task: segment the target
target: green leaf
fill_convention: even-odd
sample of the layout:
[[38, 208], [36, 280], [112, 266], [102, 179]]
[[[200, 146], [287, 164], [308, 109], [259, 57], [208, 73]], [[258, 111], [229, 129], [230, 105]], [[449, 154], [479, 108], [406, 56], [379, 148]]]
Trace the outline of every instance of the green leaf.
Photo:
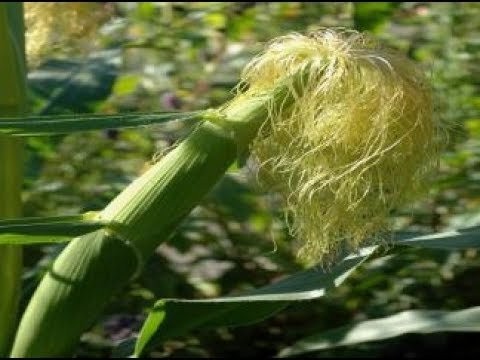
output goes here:
[[402, 245], [450, 250], [456, 250], [472, 248], [480, 248], [480, 226], [466, 228], [448, 231], [444, 232], [425, 235], [406, 238], [395, 241], [395, 245]]
[[4, 220], [0, 221], [0, 245], [6, 244], [23, 245], [41, 243], [56, 243], [69, 241], [71, 238], [100, 229], [108, 225], [105, 221], [93, 220], [94, 211], [89, 213], [77, 215], [52, 217], [39, 217]]
[[350, 325], [341, 327], [307, 337], [297, 342], [292, 346], [281, 351], [279, 357], [285, 357], [304, 354], [309, 352], [372, 341], [377, 341], [395, 337], [408, 333], [428, 333], [450, 331], [457, 331], [461, 332], [474, 331], [480, 331], [480, 307], [473, 307], [468, 309], [455, 311], [415, 310], [402, 312], [388, 317], [361, 322], [354, 325]]
[[122, 96], [127, 95], [133, 93], [140, 83], [141, 78], [137, 76], [132, 74], [128, 74], [118, 77], [113, 87], [113, 93], [118, 96]]
[[175, 120], [182, 121], [200, 119], [202, 112], [161, 112], [157, 113], [138, 113], [107, 115], [108, 114], [88, 114], [66, 115], [38, 116], [7, 118], [0, 118], [0, 133], [2, 133], [19, 136], [33, 136], [63, 134], [81, 131], [87, 131], [105, 129], [135, 127], [163, 123]]
[[401, 3], [391, 2], [356, 2], [353, 4], [354, 8], [354, 16], [353, 14], [355, 28], [360, 31], [379, 31], [383, 26], [391, 17], [394, 11], [399, 5]]
[[[182, 335], [195, 328], [204, 327], [231, 326], [245, 325], [261, 321], [287, 306], [289, 302], [294, 301], [314, 299], [323, 296], [327, 290], [339, 285], [353, 270], [373, 253], [376, 247], [362, 248], [359, 253], [346, 258], [328, 272], [315, 268], [295, 274], [274, 284], [240, 295], [202, 300], [163, 299], [157, 302], [144, 324], [137, 340], [135, 353], [138, 357], [147, 349], [168, 338]], [[410, 234], [397, 234], [394, 245], [413, 246], [427, 248], [435, 248], [449, 250], [472, 248], [480, 248], [480, 227], [469, 228], [426, 235]]]
[[143, 325], [136, 343], [135, 353], [138, 357], [147, 349], [167, 338], [182, 335], [195, 328], [204, 327], [231, 326], [245, 325], [261, 321], [287, 306], [289, 302], [294, 301], [315, 299], [322, 296], [329, 290], [340, 285], [352, 272], [359, 265], [363, 262], [376, 250], [376, 246], [361, 249], [357, 254], [346, 257], [329, 271], [325, 271], [317, 267], [292, 275], [278, 282], [240, 295], [201, 300], [164, 299], [157, 302]]
[[91, 53], [86, 59], [49, 59], [28, 74], [28, 87], [38, 100], [43, 100], [41, 108], [34, 109], [34, 113], [45, 115], [51, 113], [63, 113], [68, 112], [81, 113], [92, 112], [95, 104], [104, 100], [111, 94], [112, 87], [120, 70], [122, 61], [122, 53], [120, 49], [110, 49]]

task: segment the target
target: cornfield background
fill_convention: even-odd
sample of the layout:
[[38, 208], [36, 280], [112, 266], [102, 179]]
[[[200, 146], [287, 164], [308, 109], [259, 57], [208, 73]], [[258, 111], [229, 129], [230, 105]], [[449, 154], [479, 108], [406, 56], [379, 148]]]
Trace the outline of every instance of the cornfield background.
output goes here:
[[[165, 111], [193, 111], [217, 106], [230, 99], [242, 67], [272, 38], [294, 31], [304, 32], [319, 27], [345, 27], [372, 33], [383, 42], [421, 63], [428, 69], [437, 100], [437, 113], [449, 126], [449, 144], [442, 157], [439, 172], [426, 197], [393, 214], [396, 230], [429, 233], [480, 225], [480, 217], [480, 3], [267, 3], [259, 2], [215, 3], [101, 3], [108, 19], [89, 41], [78, 42], [76, 51], [59, 46], [49, 49], [38, 64], [30, 64], [28, 75], [30, 109], [32, 114], [113, 113]], [[126, 356], [155, 300], [166, 298], [207, 299], [260, 287], [303, 269], [289, 246], [291, 239], [276, 199], [258, 188], [252, 178], [253, 171], [248, 166], [239, 172], [234, 167], [183, 223], [170, 240], [159, 247], [140, 276], [114, 297], [95, 325], [84, 333], [74, 353], [79, 356], [95, 357]], [[364, 263], [339, 287], [314, 301], [295, 302], [265, 321], [249, 326], [194, 329], [158, 344], [145, 355], [155, 357], [274, 356], [303, 338], [354, 323], [391, 316], [406, 310], [432, 310], [451, 311], [480, 306], [478, 283], [480, 272], [480, 256], [477, 249], [443, 250], [415, 247], [384, 254]], [[154, 158], [159, 159], [191, 130], [191, 125], [183, 121], [130, 129], [114, 129], [25, 139], [25, 178], [22, 196], [24, 217], [71, 215], [101, 209], [128, 184], [148, 167]], [[331, 344], [320, 349], [297, 346], [295, 355], [324, 356], [389, 356], [415, 357], [424, 355], [479, 356], [478, 332], [439, 332], [428, 334], [409, 334], [383, 340], [379, 335], [369, 341], [335, 348], [335, 334], [326, 335]], [[20, 312], [24, 309], [40, 280], [64, 244], [25, 246]], [[401, 335], [405, 324], [400, 321], [375, 325], [384, 332], [396, 328]], [[420, 313], [411, 313], [408, 324], [425, 320]]]

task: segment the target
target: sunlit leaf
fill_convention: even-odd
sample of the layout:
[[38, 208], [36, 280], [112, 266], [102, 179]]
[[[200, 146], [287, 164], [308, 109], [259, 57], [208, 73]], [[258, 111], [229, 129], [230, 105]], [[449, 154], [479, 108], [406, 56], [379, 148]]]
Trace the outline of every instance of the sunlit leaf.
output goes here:
[[324, 295], [329, 290], [340, 285], [352, 272], [359, 265], [371, 255], [378, 248], [374, 246], [362, 249], [358, 254], [348, 256], [330, 270], [326, 271], [316, 267], [290, 276], [271, 285], [256, 289], [247, 293], [233, 296], [201, 300], [163, 299], [157, 302], [144, 324], [136, 344], [135, 354], [140, 355], [147, 348], [167, 338], [182, 335], [193, 329], [201, 327], [236, 326], [250, 324], [261, 321], [287, 306], [289, 302], [294, 301], [315, 299]]
[[428, 333], [452, 331], [464, 332], [473, 331], [480, 331], [480, 307], [474, 307], [468, 309], [456, 311], [415, 310], [411, 311], [406, 311], [384, 318], [369, 320], [355, 324], [341, 327], [310, 336], [299, 341], [290, 347], [281, 351], [279, 357], [296, 356], [315, 351], [372, 341], [377, 341], [395, 337], [408, 333]]
[[480, 226], [466, 228], [431, 234], [406, 238], [396, 241], [394, 244], [428, 248], [433, 248], [449, 250], [475, 248], [480, 248]]

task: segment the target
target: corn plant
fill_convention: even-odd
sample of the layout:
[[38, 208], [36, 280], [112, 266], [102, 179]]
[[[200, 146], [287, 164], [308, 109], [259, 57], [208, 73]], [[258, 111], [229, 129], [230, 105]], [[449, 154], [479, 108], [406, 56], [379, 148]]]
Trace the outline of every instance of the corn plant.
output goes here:
[[[331, 288], [339, 285], [358, 265], [376, 254], [376, 250], [385, 244], [445, 248], [478, 247], [477, 229], [405, 238], [391, 236], [388, 215], [394, 209], [410, 201], [424, 190], [427, 180], [436, 166], [442, 143], [442, 125], [433, 117], [430, 86], [419, 67], [402, 55], [382, 48], [372, 39], [357, 32], [323, 29], [306, 35], [294, 34], [275, 39], [244, 68], [236, 97], [219, 107], [198, 112], [101, 115], [25, 116], [25, 67], [21, 5], [0, 4], [1, 71], [0, 102], [1, 197], [0, 216], [17, 219], [0, 221], [0, 287], [0, 352], [16, 357], [59, 356], [70, 355], [83, 332], [94, 323], [111, 297], [142, 270], [143, 265], [160, 243], [167, 240], [181, 222], [226, 172], [234, 161], [249, 154], [259, 164], [258, 177], [263, 185], [281, 196], [291, 232], [298, 240], [296, 247], [299, 257], [310, 264], [318, 262], [321, 266], [293, 275], [277, 283], [239, 295], [208, 300], [163, 299], [158, 301], [146, 321], [136, 341], [134, 353], [140, 355], [160, 341], [201, 326], [235, 326], [260, 321], [295, 301], [318, 298]], [[21, 137], [153, 124], [173, 120], [198, 121], [197, 127], [178, 146], [127, 187], [102, 210], [85, 214], [47, 218], [19, 218], [21, 173], [20, 149]], [[22, 316], [12, 345], [11, 336], [16, 326], [15, 311], [21, 265], [20, 245], [46, 242], [69, 242], [40, 283]], [[450, 329], [478, 329], [460, 325], [460, 317], [447, 314], [452, 319]], [[283, 354], [296, 353], [297, 346]]]

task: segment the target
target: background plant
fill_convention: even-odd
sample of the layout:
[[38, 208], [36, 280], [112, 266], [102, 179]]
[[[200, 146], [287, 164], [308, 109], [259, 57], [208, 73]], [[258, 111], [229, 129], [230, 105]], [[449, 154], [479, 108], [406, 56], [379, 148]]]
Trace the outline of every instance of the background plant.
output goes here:
[[[240, 69], [259, 48], [258, 43], [292, 30], [303, 31], [315, 26], [347, 26], [372, 31], [384, 41], [431, 67], [432, 81], [445, 102], [439, 104], [439, 111], [449, 123], [454, 124], [450, 147], [442, 160], [441, 173], [429, 197], [395, 216], [398, 229], [434, 231], [476, 224], [478, 143], [478, 16], [480, 11], [477, 4], [382, 3], [377, 4], [243, 3], [167, 4], [114, 4], [115, 17], [102, 29], [101, 38], [105, 51], [93, 54], [89, 58], [49, 60], [29, 73], [33, 111], [42, 113], [151, 111], [156, 110], [193, 110], [218, 105], [230, 97]], [[274, 199], [262, 194], [246, 179], [248, 173], [229, 174], [184, 224], [174, 240], [161, 246], [141, 277], [130, 285], [127, 292], [115, 298], [97, 325], [84, 335], [76, 353], [94, 356], [110, 354], [117, 340], [130, 338], [141, 324], [141, 313], [149, 308], [155, 298], [175, 297], [188, 298], [212, 297], [266, 284], [280, 276], [301, 269], [285, 245], [290, 241]], [[476, 250], [450, 252], [410, 249], [367, 263], [340, 288], [318, 301], [297, 304], [260, 325], [233, 329], [221, 328], [208, 332], [195, 331], [159, 346], [151, 355], [203, 355], [256, 354], [271, 355], [304, 336], [357, 320], [386, 316], [402, 310], [427, 308], [455, 310], [479, 304], [475, 284], [479, 264]], [[175, 123], [142, 129], [96, 132], [44, 138], [28, 138], [24, 213], [28, 216], [71, 214], [100, 209], [147, 165], [153, 152], [160, 155], [189, 129], [184, 125]], [[371, 355], [410, 350], [420, 354], [426, 348], [446, 349], [450, 343], [466, 353], [474, 351], [464, 336], [465, 345], [460, 347], [456, 335], [414, 337], [338, 350], [336, 354], [354, 353]], [[41, 276], [62, 245], [30, 247], [26, 248], [23, 294], [25, 303]], [[272, 237], [278, 247], [273, 253]]]

